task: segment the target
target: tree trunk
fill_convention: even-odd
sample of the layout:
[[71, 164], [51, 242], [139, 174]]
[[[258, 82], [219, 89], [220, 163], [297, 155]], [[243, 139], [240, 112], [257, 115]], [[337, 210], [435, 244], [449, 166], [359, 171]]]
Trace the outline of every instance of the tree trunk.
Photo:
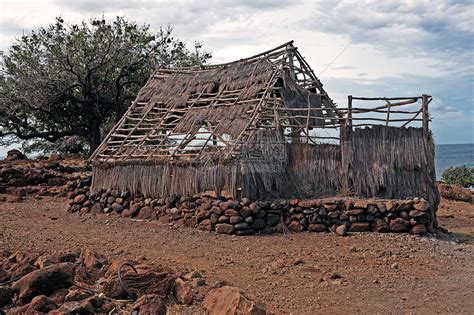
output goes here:
[[101, 142], [101, 140], [100, 123], [96, 122], [94, 122], [91, 127], [90, 131], [90, 135], [88, 139], [90, 149], [89, 151], [89, 155], [93, 155], [92, 154], [99, 146]]

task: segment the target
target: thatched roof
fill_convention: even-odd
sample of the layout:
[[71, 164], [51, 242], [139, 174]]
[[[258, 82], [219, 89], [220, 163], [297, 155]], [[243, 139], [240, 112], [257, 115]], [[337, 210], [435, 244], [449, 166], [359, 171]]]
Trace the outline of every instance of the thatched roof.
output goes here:
[[[273, 49], [255, 56], [226, 64], [184, 68], [158, 69], [150, 78], [124, 116], [117, 124], [92, 156], [93, 162], [119, 162], [143, 160], [148, 161], [178, 160], [192, 162], [216, 158], [224, 159], [237, 155], [243, 147], [251, 145], [256, 136], [255, 131], [262, 128], [280, 129], [283, 121], [294, 133], [334, 123], [337, 117], [337, 111], [334, 104], [325, 91], [321, 83], [291, 41]], [[279, 117], [279, 113], [288, 109], [285, 117]], [[309, 117], [309, 107], [315, 110], [313, 116]]]

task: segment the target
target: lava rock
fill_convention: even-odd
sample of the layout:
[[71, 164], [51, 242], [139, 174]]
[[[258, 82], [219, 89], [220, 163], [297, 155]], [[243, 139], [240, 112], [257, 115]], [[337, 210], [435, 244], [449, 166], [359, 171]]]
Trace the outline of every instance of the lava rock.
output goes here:
[[390, 229], [387, 223], [382, 219], [375, 219], [372, 229], [374, 232], [385, 233], [390, 231]]
[[347, 234], [347, 225], [341, 225], [336, 228], [336, 234], [338, 234], [340, 236], [346, 236]]
[[74, 264], [70, 263], [61, 263], [53, 265], [32, 272], [26, 275], [14, 284], [14, 289], [19, 292], [19, 297], [21, 301], [25, 303], [31, 301], [33, 297], [43, 294], [43, 295], [47, 295], [60, 288], [68, 288], [73, 284], [74, 276]]
[[180, 278], [177, 278], [174, 285], [173, 290], [174, 295], [176, 299], [179, 304], [186, 304], [188, 305], [192, 304], [194, 296], [192, 288], [192, 286]]
[[233, 234], [234, 232], [234, 226], [230, 224], [224, 223], [219, 223], [221, 224], [216, 224], [215, 227], [216, 232], [220, 234]]
[[309, 224], [308, 226], [308, 230], [314, 232], [324, 232], [328, 230], [327, 226], [324, 224]]
[[409, 222], [401, 218], [397, 218], [395, 219], [390, 221], [390, 222], [389, 226], [391, 231], [396, 232], [407, 232], [410, 228], [411, 226]]

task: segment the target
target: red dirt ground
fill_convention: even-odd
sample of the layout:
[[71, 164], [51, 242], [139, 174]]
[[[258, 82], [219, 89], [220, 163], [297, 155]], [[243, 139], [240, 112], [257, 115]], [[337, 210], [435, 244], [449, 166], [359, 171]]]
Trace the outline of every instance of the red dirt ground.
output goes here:
[[443, 201], [438, 212], [439, 224], [453, 234], [439, 233], [435, 236], [424, 236], [366, 233], [353, 234], [343, 238], [331, 233], [304, 233], [285, 235], [239, 237], [215, 234], [187, 228], [178, 229], [155, 222], [142, 222], [114, 217], [70, 214], [66, 212], [66, 198], [45, 197], [41, 199], [28, 198], [25, 202], [13, 203], [0, 203], [0, 249], [46, 253], [86, 247], [111, 256], [143, 256], [149, 260], [187, 270], [201, 270], [210, 285], [215, 281], [223, 281], [241, 288], [282, 312], [298, 314], [332, 313], [414, 313], [418, 314], [447, 313], [473, 314], [474, 307], [474, 205], [463, 202]]

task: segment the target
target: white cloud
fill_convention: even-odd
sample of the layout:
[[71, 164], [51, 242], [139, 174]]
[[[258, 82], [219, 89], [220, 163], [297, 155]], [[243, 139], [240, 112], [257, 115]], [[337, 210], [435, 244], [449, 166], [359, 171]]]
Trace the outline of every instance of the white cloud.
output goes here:
[[[73, 22], [103, 15], [107, 18], [113, 18], [118, 15], [149, 24], [155, 29], [161, 26], [173, 25], [176, 36], [188, 42], [199, 41], [214, 54], [213, 63], [226, 62], [246, 57], [271, 48], [292, 39], [317, 74], [326, 69], [320, 76], [330, 95], [341, 104], [345, 103], [347, 94], [372, 95], [390, 95], [430, 93], [451, 111], [457, 110], [466, 115], [473, 115], [468, 110], [473, 104], [473, 75], [474, 68], [473, 1], [433, 1], [417, 0], [395, 1], [391, 0], [377, 1], [329, 1], [315, 2], [310, 0], [296, 1], [281, 0], [277, 1], [232, 0], [218, 1], [158, 1], [144, 0], [134, 1], [112, 0], [95, 1], [89, 0], [49, 1], [0, 1], [0, 50], [5, 50], [22, 32], [53, 22], [55, 16], [62, 15], [65, 20]], [[470, 121], [466, 119], [462, 121], [466, 130]], [[447, 122], [441, 122], [433, 127], [438, 128]]]

